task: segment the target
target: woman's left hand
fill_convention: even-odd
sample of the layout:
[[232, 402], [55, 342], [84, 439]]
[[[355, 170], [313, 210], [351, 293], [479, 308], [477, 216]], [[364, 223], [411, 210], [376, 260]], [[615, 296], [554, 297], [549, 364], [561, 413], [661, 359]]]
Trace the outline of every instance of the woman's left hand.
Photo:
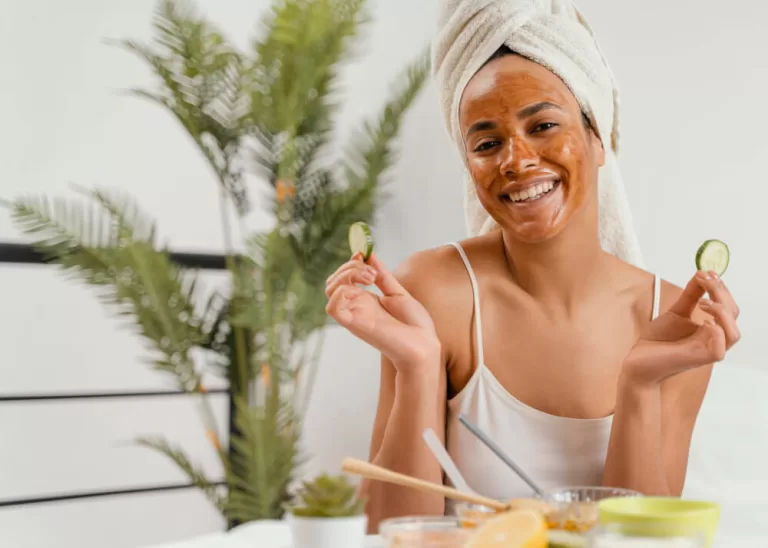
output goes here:
[[[723, 360], [727, 351], [739, 340], [740, 334], [737, 324], [739, 309], [730, 292], [721, 279], [715, 273], [699, 271], [688, 283], [677, 302], [666, 312], [651, 322], [624, 360], [622, 373], [631, 381], [643, 385], [655, 385], [672, 376], [690, 369], [711, 364]], [[695, 321], [694, 314], [697, 308], [709, 315], [702, 323]], [[706, 292], [712, 300], [702, 298]]]

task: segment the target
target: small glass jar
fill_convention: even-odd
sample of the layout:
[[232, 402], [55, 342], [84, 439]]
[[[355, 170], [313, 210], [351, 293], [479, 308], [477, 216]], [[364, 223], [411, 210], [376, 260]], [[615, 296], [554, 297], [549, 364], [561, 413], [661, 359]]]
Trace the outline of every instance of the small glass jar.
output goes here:
[[394, 518], [382, 521], [379, 527], [379, 533], [383, 540], [385, 548], [463, 548], [469, 539], [472, 530], [463, 527], [456, 517], [445, 516], [429, 517], [414, 516], [412, 517]]
[[549, 490], [542, 499], [551, 506], [552, 510], [546, 517], [550, 529], [559, 529], [579, 533], [586, 533], [595, 527], [598, 523], [598, 503], [604, 499], [620, 497], [638, 497], [643, 495], [635, 491], [626, 489], [597, 486], [599, 487], [577, 487]]
[[481, 505], [462, 502], [453, 502], [454, 512], [456, 517], [462, 527], [466, 528], [473, 529], [481, 525], [488, 519], [497, 515], [497, 511], [489, 507]]

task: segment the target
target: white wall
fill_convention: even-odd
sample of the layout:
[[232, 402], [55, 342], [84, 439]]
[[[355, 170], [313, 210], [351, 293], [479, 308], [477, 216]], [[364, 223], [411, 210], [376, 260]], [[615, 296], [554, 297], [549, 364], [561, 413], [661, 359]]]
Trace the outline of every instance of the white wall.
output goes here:
[[[696, 17], [689, 17], [692, 2], [647, 1], [629, 11], [626, 3], [585, 0], [580, 3], [596, 30], [623, 88], [623, 171], [649, 268], [680, 284], [692, 273], [694, 250], [705, 237], [721, 237], [731, 244], [733, 260], [727, 278], [741, 305], [744, 339], [723, 368], [765, 366], [759, 336], [766, 331], [767, 292], [763, 289], [765, 219], [762, 210], [768, 195], [761, 169], [768, 150], [768, 108], [763, 97], [768, 81], [765, 24], [768, 6], [748, 0], [733, 0], [727, 12], [697, 3]], [[100, 43], [106, 37], [148, 37], [152, 0], [41, 2], [0, 1], [0, 66], [4, 67], [0, 96], [0, 197], [12, 197], [24, 192], [68, 193], [69, 182], [129, 190], [160, 222], [161, 233], [179, 250], [221, 250], [215, 184], [195, 150], [172, 120], [152, 105], [117, 95], [118, 89], [151, 83], [147, 69], [130, 55]], [[137, 435], [161, 433], [184, 445], [213, 474], [218, 468], [194, 413], [194, 402], [182, 399], [0, 405], [0, 499], [72, 490], [122, 487], [182, 480], [173, 466], [148, 451], [117, 445]], [[0, 266], [0, 391], [4, 394], [53, 391], [145, 389], [167, 387], [167, 380], [142, 365], [141, 343], [110, 318], [87, 290], [66, 282], [49, 268]], [[140, 546], [216, 530], [222, 523], [198, 493], [193, 491], [0, 509], [0, 544], [17, 547]], [[382, 208], [376, 236], [380, 252], [393, 266], [413, 251], [463, 237], [459, 161], [446, 137], [431, 86], [410, 114], [401, 143], [401, 161], [393, 172], [392, 199]], [[304, 471], [335, 470], [345, 455], [365, 458], [376, 398], [378, 371], [376, 354], [341, 331], [330, 333], [308, 423], [307, 449], [314, 457]], [[343, 131], [382, 105], [393, 77], [430, 39], [437, 0], [380, 0], [363, 57], [346, 72], [347, 99], [340, 121]], [[768, 379], [760, 370], [734, 381], [722, 369], [704, 411], [695, 447], [704, 447], [723, 426], [723, 415], [740, 424], [767, 410], [755, 404]], [[268, 4], [268, 0], [203, 0], [197, 2], [237, 44], [245, 45], [256, 20]], [[764, 479], [753, 436], [729, 436], [729, 451]], [[5, 212], [0, 211], [0, 240], [19, 239]], [[253, 215], [251, 227], [269, 226], [267, 215]], [[339, 411], [345, 428], [329, 428]], [[222, 284], [221, 275], [206, 275], [210, 285]], [[217, 413], [223, 428], [225, 403], [222, 397]], [[712, 486], [694, 477], [698, 493]]]

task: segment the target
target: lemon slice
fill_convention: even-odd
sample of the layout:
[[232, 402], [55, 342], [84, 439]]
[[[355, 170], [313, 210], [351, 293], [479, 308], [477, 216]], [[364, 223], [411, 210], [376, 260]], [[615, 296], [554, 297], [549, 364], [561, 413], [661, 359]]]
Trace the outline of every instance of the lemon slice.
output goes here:
[[469, 548], [492, 548], [496, 547], [515, 548], [547, 548], [548, 539], [546, 523], [541, 513], [530, 509], [522, 509], [505, 512], [486, 520], [478, 527], [469, 540], [467, 546]]

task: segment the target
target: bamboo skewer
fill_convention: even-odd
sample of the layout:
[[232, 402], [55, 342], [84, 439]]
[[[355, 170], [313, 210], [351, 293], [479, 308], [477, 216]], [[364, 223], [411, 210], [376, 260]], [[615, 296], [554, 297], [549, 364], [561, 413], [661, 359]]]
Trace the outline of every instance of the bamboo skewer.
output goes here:
[[395, 472], [367, 462], [347, 457], [342, 464], [342, 471], [372, 480], [380, 481], [411, 488], [421, 491], [438, 494], [453, 500], [482, 505], [498, 511], [504, 511], [510, 509], [508, 504], [476, 494], [463, 492], [443, 485], [423, 480]]

